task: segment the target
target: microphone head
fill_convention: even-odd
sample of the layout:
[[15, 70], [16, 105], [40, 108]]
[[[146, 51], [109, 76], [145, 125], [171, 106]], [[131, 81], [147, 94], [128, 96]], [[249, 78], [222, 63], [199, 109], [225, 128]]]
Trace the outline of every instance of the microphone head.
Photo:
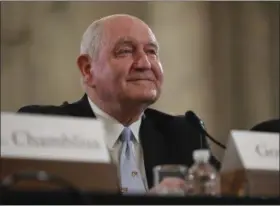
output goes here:
[[202, 127], [203, 123], [196, 114], [192, 111], [188, 111], [185, 113], [185, 117], [188, 122], [189, 122], [193, 125], [197, 127]]

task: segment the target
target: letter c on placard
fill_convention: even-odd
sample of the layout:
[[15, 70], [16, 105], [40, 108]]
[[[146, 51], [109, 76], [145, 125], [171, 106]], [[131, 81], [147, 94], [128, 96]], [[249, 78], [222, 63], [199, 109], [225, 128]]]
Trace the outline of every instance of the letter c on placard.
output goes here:
[[268, 148], [264, 145], [262, 144], [258, 144], [255, 149], [256, 153], [260, 156], [262, 157], [279, 158], [279, 150], [278, 150], [274, 148]]
[[27, 144], [27, 139], [29, 135], [27, 131], [20, 130], [18, 131], [13, 131], [12, 134], [12, 140], [15, 145], [19, 146], [23, 146]]

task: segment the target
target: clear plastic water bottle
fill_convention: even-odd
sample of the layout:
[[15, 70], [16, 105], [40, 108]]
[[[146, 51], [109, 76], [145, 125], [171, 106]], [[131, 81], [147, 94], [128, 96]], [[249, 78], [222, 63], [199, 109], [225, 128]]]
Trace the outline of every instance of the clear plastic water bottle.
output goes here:
[[219, 196], [220, 194], [220, 176], [216, 169], [209, 163], [210, 155], [210, 154], [209, 150], [199, 149], [201, 150], [195, 150], [193, 153], [194, 164], [190, 167], [188, 173], [186, 177], [186, 182], [188, 187], [188, 191], [187, 194], [190, 195], [202, 195]]

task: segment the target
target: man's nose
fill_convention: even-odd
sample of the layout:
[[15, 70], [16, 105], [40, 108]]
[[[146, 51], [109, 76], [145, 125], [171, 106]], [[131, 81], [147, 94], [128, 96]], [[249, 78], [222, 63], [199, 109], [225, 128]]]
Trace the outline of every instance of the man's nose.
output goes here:
[[147, 55], [147, 54], [143, 52], [143, 53], [137, 55], [137, 58], [135, 60], [135, 68], [144, 70], [151, 69], [151, 64]]

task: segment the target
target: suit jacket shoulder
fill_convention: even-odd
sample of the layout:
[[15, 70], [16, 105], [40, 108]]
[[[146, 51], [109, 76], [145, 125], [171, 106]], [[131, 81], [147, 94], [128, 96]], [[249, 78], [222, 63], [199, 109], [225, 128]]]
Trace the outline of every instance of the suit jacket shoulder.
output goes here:
[[65, 102], [62, 104], [58, 106], [48, 105], [31, 105], [25, 106], [19, 109], [17, 113], [30, 113], [35, 114], [54, 115], [70, 116], [81, 117], [95, 117], [95, 116], [88, 104], [87, 97], [85, 94], [81, 99], [75, 102], [71, 103]]
[[[154, 109], [147, 109], [145, 114], [153, 123], [157, 130], [162, 134], [166, 141], [172, 149], [171, 153], [174, 157], [172, 159], [173, 164], [183, 164], [188, 163], [188, 166], [193, 163], [192, 156], [193, 151], [199, 149], [210, 149], [205, 136], [199, 133], [200, 132], [186, 121], [184, 115], [171, 115], [158, 111]], [[220, 164], [214, 156], [211, 156], [210, 160], [213, 165], [218, 169], [220, 168]]]
[[66, 106], [60, 105], [61, 106], [45, 105], [29, 105], [27, 106], [21, 107], [18, 111], [18, 113], [27, 113], [44, 114], [51, 114], [49, 115], [55, 114], [59, 115], [67, 112], [67, 108], [64, 107]]
[[276, 133], [280, 133], [280, 119], [273, 119], [271, 120], [267, 120], [263, 122], [259, 123], [252, 128], [251, 130], [256, 131], [269, 132]]
[[[163, 134], [172, 133], [173, 138], [179, 137], [186, 140], [190, 140], [191, 136], [191, 139], [196, 138], [195, 140], [198, 140], [199, 143], [199, 134], [197, 130], [189, 124], [188, 123], [185, 119], [184, 115], [172, 115], [153, 109], [148, 108], [145, 112], [146, 117], [150, 119], [154, 123], [155, 127], [162, 131]], [[199, 146], [203, 147], [203, 144]]]

